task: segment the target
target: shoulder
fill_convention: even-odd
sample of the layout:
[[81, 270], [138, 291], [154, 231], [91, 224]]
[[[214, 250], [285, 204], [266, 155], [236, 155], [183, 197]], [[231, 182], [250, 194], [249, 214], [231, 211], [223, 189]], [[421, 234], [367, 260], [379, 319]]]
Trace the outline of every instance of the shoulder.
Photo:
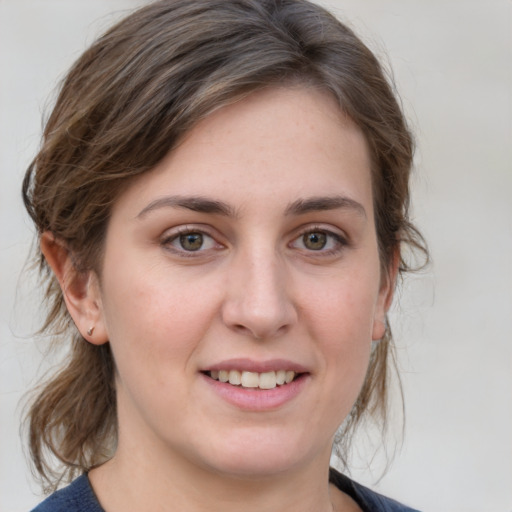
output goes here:
[[83, 474], [66, 487], [52, 494], [38, 506], [31, 511], [33, 512], [104, 512], [99, 503], [90, 485], [87, 475]]
[[330, 480], [334, 485], [347, 494], [362, 508], [363, 512], [418, 512], [417, 510], [409, 507], [375, 492], [364, 486], [350, 479], [344, 475], [331, 468], [330, 471]]

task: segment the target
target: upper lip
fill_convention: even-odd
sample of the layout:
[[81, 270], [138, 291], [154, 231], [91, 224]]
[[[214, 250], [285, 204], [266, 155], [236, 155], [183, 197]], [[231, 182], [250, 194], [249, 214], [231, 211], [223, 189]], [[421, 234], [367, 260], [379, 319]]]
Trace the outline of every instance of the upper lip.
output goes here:
[[234, 359], [225, 360], [207, 367], [202, 371], [226, 371], [235, 370], [259, 373], [282, 370], [293, 371], [296, 373], [307, 373], [308, 369], [302, 365], [292, 361], [284, 359], [275, 359], [263, 361], [258, 361], [245, 358], [232, 358]]

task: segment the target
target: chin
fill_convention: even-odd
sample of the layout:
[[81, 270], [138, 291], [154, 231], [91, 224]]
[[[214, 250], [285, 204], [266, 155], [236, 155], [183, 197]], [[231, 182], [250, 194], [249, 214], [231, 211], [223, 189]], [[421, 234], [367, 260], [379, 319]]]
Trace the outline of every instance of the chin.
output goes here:
[[225, 441], [217, 444], [219, 448], [209, 454], [210, 463], [208, 465], [218, 473], [238, 478], [263, 479], [267, 477], [274, 477], [287, 472], [292, 471], [302, 465], [310, 464], [312, 459], [320, 452], [328, 451], [327, 460], [330, 455], [330, 444], [325, 451], [313, 446], [307, 447], [307, 443], [292, 434], [283, 432], [282, 435], [274, 435], [270, 432], [246, 432], [235, 435], [227, 435]]
[[254, 480], [263, 480], [269, 477], [273, 479], [279, 475], [285, 474], [293, 470], [300, 465], [296, 457], [285, 456], [282, 454], [278, 457], [266, 457], [264, 453], [260, 453], [259, 455], [251, 454], [246, 455], [240, 458], [227, 460], [217, 461], [213, 468], [216, 473], [231, 478]]

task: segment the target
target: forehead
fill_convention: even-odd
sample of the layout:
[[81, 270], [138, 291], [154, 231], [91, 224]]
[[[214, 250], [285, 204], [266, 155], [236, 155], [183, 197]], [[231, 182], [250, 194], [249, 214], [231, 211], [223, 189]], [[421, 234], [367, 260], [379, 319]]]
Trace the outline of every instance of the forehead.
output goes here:
[[370, 157], [365, 138], [359, 128], [344, 114], [331, 96], [317, 89], [301, 87], [288, 88], [274, 88], [256, 92], [237, 102], [219, 109], [197, 124], [183, 139], [155, 168], [139, 178], [127, 191], [132, 203], [167, 194], [222, 195], [225, 200], [237, 207], [257, 199], [261, 202], [282, 201], [290, 202], [304, 196], [320, 196], [330, 192], [356, 198], [360, 202], [366, 202], [371, 210]]

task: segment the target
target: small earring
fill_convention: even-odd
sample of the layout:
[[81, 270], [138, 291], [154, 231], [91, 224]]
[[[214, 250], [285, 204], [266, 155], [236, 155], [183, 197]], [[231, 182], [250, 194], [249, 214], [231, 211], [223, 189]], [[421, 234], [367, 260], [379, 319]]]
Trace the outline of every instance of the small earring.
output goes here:
[[87, 335], [90, 336], [92, 335], [94, 330], [94, 326], [90, 327], [87, 331]]

